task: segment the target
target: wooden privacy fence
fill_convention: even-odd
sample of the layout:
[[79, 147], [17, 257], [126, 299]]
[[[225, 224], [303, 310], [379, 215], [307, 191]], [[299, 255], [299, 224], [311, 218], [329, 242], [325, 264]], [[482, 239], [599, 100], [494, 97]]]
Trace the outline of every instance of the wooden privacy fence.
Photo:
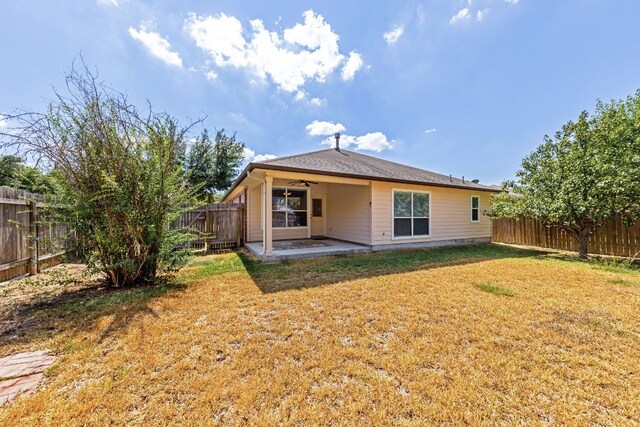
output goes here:
[[[497, 242], [572, 251], [578, 251], [578, 245], [575, 239], [565, 231], [557, 228], [546, 227], [540, 221], [522, 216], [518, 219], [501, 218], [492, 220], [492, 241]], [[637, 255], [640, 250], [640, 221], [629, 227], [619, 220], [613, 220], [607, 222], [589, 238], [588, 247], [589, 253], [594, 254], [630, 257]]]
[[244, 205], [236, 203], [209, 203], [191, 211], [182, 214], [180, 218], [173, 222], [172, 226], [178, 228], [186, 228], [195, 233], [198, 237], [191, 245], [192, 249], [206, 251], [210, 250], [239, 247], [243, 241], [244, 231]]
[[74, 248], [74, 238], [69, 238], [69, 231], [65, 225], [50, 224], [47, 220], [47, 213], [41, 209], [46, 205], [46, 199], [43, 195], [32, 194], [24, 191], [6, 187], [0, 187], [0, 282], [19, 276], [38, 273], [41, 269], [61, 263], [65, 254]]

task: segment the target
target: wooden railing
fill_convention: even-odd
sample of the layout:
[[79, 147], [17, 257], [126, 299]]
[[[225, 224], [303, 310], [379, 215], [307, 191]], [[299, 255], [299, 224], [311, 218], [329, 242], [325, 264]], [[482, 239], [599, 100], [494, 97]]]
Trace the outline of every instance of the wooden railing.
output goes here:
[[[496, 242], [572, 251], [578, 251], [578, 246], [576, 240], [566, 232], [558, 228], [547, 227], [539, 221], [522, 216], [518, 219], [510, 219], [506, 218], [494, 219], [492, 225], [492, 241]], [[589, 253], [594, 254], [627, 257], [640, 256], [640, 220], [630, 227], [619, 220], [613, 220], [607, 222], [589, 238], [588, 247]]]

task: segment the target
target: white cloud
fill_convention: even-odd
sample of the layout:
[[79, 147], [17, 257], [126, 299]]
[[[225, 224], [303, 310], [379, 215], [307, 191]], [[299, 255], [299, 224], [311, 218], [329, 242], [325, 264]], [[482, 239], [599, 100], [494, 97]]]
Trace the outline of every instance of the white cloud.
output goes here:
[[426, 128], [425, 133], [432, 133], [437, 132], [437, 129], [435, 128], [429, 128], [431, 129], [427, 129]]
[[[340, 138], [340, 144], [342, 148], [346, 148], [352, 146], [357, 150], [366, 150], [380, 152], [386, 149], [391, 149], [395, 144], [394, 140], [389, 141], [385, 134], [379, 132], [373, 132], [360, 136], [356, 136], [343, 134]], [[342, 132], [346, 130], [345, 126], [340, 123], [336, 123], [325, 121], [320, 121], [316, 120], [305, 127], [309, 136], [328, 136], [321, 143], [335, 148], [335, 133]]]
[[312, 98], [310, 101], [311, 104], [317, 106], [323, 106], [327, 104], [327, 100], [323, 98]]
[[[347, 148], [353, 145], [356, 150], [365, 150], [377, 152], [380, 152], [386, 149], [394, 148], [396, 141], [393, 140], [389, 141], [386, 135], [380, 132], [373, 132], [361, 136], [345, 135], [341, 135], [340, 142], [341, 148]], [[335, 138], [331, 137], [327, 137], [321, 144], [332, 146], [330, 147], [335, 147]]]
[[505, 0], [505, 2], [515, 5], [516, 4], [520, 1], [518, 0]]
[[346, 130], [345, 126], [340, 123], [334, 123], [326, 121], [322, 121], [314, 120], [313, 122], [306, 126], [307, 133], [312, 136], [322, 136], [333, 135], [338, 132], [342, 132]]
[[363, 61], [361, 55], [355, 51], [351, 51], [345, 64], [342, 69], [341, 75], [342, 79], [346, 81], [354, 79], [355, 73], [363, 66]]
[[297, 101], [304, 102], [308, 102], [308, 104], [315, 106], [323, 106], [327, 104], [327, 100], [324, 98], [312, 97], [314, 98], [308, 99], [307, 96], [308, 95], [304, 90], [300, 90], [295, 93], [294, 98]]
[[205, 75], [206, 79], [212, 81], [217, 79], [218, 78], [218, 74], [215, 72], [211, 70], [206, 72], [205, 71]]
[[449, 22], [450, 25], [453, 25], [461, 23], [465, 23], [469, 21], [470, 19], [470, 10], [468, 7], [462, 9], [458, 11], [458, 13], [451, 18]]
[[2, 128], [6, 128], [8, 125], [7, 121], [5, 116], [1, 115], [0, 116], [0, 129]]
[[270, 154], [260, 154], [256, 155], [254, 150], [249, 149], [251, 148], [245, 147], [244, 150], [244, 158], [245, 162], [259, 162], [272, 159], [277, 158], [277, 156]]
[[490, 9], [486, 8], [482, 10], [478, 10], [476, 16], [477, 20], [481, 22], [482, 21], [485, 19]]
[[247, 159], [251, 159], [255, 157], [255, 151], [247, 147], [244, 147], [243, 150], [244, 158]]
[[168, 40], [156, 32], [147, 30], [148, 29], [143, 23], [138, 30], [130, 26], [128, 32], [132, 38], [142, 43], [149, 51], [153, 55], [170, 65], [182, 67], [182, 61], [179, 54], [171, 49], [171, 45]]
[[187, 30], [196, 43], [196, 45], [210, 54], [218, 66], [228, 66], [243, 67], [248, 65], [248, 60], [245, 53], [246, 47], [246, 42], [242, 34], [242, 25], [238, 19], [232, 16], [228, 16], [223, 13], [215, 17], [199, 17], [194, 14], [190, 14], [186, 22], [185, 26]]
[[255, 162], [260, 162], [277, 158], [277, 156], [270, 154], [259, 154], [254, 157], [252, 161]]
[[[185, 22], [185, 28], [197, 45], [211, 56], [218, 67], [231, 67], [248, 70], [262, 81], [269, 78], [281, 89], [287, 92], [296, 93], [309, 80], [324, 82], [345, 60], [345, 56], [340, 53], [338, 43], [339, 37], [321, 15], [309, 10], [303, 13], [304, 23], [298, 23], [291, 28], [287, 28], [280, 34], [276, 31], [267, 31], [262, 20], [256, 19], [250, 21], [251, 38], [245, 38], [243, 25], [236, 17], [223, 14], [212, 16], [201, 16], [191, 13]], [[354, 56], [350, 55], [346, 68]]]
[[404, 32], [404, 27], [405, 26], [401, 25], [400, 26], [396, 26], [391, 30], [383, 34], [384, 39], [387, 43], [389, 46], [394, 45], [403, 34]]

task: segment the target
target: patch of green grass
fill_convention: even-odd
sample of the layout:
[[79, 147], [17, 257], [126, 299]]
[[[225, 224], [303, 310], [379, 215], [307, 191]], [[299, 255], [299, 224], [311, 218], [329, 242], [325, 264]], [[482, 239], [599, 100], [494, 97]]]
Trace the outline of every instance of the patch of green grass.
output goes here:
[[631, 286], [636, 286], [636, 283], [627, 279], [619, 278], [610, 278], [608, 281], [611, 283], [615, 284]]
[[545, 262], [560, 263], [572, 263], [580, 265], [586, 268], [594, 269], [614, 273], [630, 275], [640, 275], [640, 265], [637, 263], [622, 259], [604, 258], [594, 257], [587, 260], [578, 259], [577, 256], [573, 256], [554, 253], [556, 254], [548, 254], [538, 258]]
[[200, 279], [233, 272], [241, 272], [246, 271], [246, 269], [241, 258], [237, 254], [230, 257], [217, 257], [193, 262], [188, 265], [191, 267], [201, 267], [196, 270], [191, 271], [186, 275], [190, 279]]
[[640, 269], [637, 264], [631, 263], [625, 260], [611, 259], [594, 258], [587, 261], [581, 261], [590, 267], [596, 269], [600, 270], [614, 273], [631, 274], [640, 274]]
[[515, 292], [509, 289], [490, 283], [485, 283], [476, 285], [479, 289], [485, 292], [491, 293], [495, 295], [512, 297], [515, 296]]
[[108, 290], [108, 292], [92, 298], [84, 300], [71, 302], [64, 307], [64, 311], [71, 314], [79, 314], [106, 310], [130, 302], [140, 300], [144, 300], [162, 295], [171, 290], [180, 289], [185, 286], [178, 284], [165, 282], [160, 284], [127, 289]]

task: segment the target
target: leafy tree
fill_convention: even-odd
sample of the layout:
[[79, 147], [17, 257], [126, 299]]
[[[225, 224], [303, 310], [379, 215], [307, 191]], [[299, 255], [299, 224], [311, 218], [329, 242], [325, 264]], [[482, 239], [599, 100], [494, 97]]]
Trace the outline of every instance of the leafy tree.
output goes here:
[[7, 186], [24, 190], [32, 193], [49, 194], [55, 192], [55, 173], [44, 174], [37, 168], [24, 165], [22, 159], [17, 156], [10, 155], [0, 156], [0, 186]]
[[229, 189], [238, 174], [238, 170], [244, 159], [244, 152], [245, 144], [236, 140], [235, 133], [230, 136], [226, 134], [224, 128], [216, 132], [214, 152], [215, 163], [214, 186], [216, 190], [221, 192]]
[[640, 90], [634, 96], [622, 101], [613, 101], [607, 104], [598, 101], [594, 115], [582, 112], [576, 122], [569, 121], [552, 138], [545, 136], [544, 143], [522, 161], [522, 169], [517, 172], [518, 180], [505, 183], [505, 192], [494, 198], [493, 216], [513, 216], [523, 214], [540, 220], [548, 226], [562, 228], [578, 241], [580, 258], [586, 258], [588, 253], [588, 238], [607, 220], [618, 218], [631, 223], [640, 218]]
[[209, 137], [208, 131], [206, 128], [201, 135], [193, 141], [186, 156], [186, 162], [185, 166], [189, 183], [192, 185], [200, 200], [207, 200], [215, 191], [216, 180], [215, 179], [215, 167], [214, 146]]
[[0, 156], [0, 186], [4, 186], [15, 187], [17, 181], [17, 177], [22, 167], [22, 161], [19, 157], [10, 155]]
[[230, 187], [238, 173], [238, 169], [244, 159], [244, 144], [236, 140], [236, 135], [227, 135], [224, 129], [217, 130], [214, 143], [210, 139], [206, 128], [201, 135], [193, 141], [186, 156], [185, 167], [189, 183], [193, 186], [200, 200], [212, 201], [217, 198], [217, 194], [226, 190]]
[[194, 200], [186, 185], [179, 157], [184, 148], [184, 140], [189, 128], [181, 127], [174, 117], [149, 111], [142, 115], [124, 96], [99, 81], [82, 62], [83, 68], [73, 67], [66, 79], [68, 92], [63, 95], [57, 92], [45, 113], [23, 112], [8, 116], [16, 126], [0, 136], [5, 149], [12, 148], [26, 156], [31, 156], [54, 166], [60, 177], [60, 190], [54, 200], [56, 208], [49, 212], [53, 221], [66, 224], [80, 233], [85, 261], [93, 268], [103, 272], [111, 285], [116, 287], [133, 285], [153, 280], [159, 272], [173, 269], [185, 261], [187, 235], [169, 226], [183, 211], [192, 207]]

